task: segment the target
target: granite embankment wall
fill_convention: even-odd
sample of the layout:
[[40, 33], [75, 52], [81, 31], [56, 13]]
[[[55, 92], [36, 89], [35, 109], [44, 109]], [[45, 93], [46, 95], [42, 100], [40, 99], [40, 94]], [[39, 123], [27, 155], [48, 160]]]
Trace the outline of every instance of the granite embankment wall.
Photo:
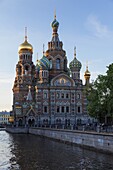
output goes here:
[[18, 128], [14, 127], [6, 127], [6, 132], [17, 134], [24, 134], [22, 133], [26, 134], [29, 133], [29, 129], [28, 128], [24, 128], [16, 127]]
[[90, 149], [94, 149], [104, 151], [109, 153], [113, 153], [113, 134], [102, 133], [92, 132], [81, 131], [75, 130], [77, 131], [69, 130], [63, 130], [55, 129], [39, 128], [30, 128], [29, 131], [30, 134], [33, 134], [50, 138], [54, 139], [59, 140], [66, 143], [70, 143], [82, 146], [83, 148], [83, 146]]

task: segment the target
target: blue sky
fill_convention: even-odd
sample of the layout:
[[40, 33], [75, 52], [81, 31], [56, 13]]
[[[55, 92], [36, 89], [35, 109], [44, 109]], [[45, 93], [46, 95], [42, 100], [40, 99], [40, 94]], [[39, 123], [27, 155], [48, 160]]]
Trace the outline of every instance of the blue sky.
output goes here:
[[37, 54], [40, 59], [42, 55], [43, 43], [45, 44], [45, 51], [47, 48], [47, 43], [51, 40], [52, 34], [52, 30], [50, 25], [53, 20], [54, 16], [54, 10], [56, 9], [57, 20], [59, 21], [59, 37], [63, 42], [66, 53], [68, 60], [68, 64], [73, 58], [74, 54], [74, 46], [76, 46], [77, 52], [77, 58], [82, 64], [81, 74], [81, 78], [84, 79], [83, 77], [86, 66], [86, 63], [88, 60], [89, 70], [91, 73], [91, 80], [95, 80], [98, 74], [106, 74], [106, 67], [113, 62], [113, 0], [0, 0], [0, 111], [5, 110], [9, 111], [12, 107], [12, 102], [13, 96], [12, 89], [14, 80], [16, 73], [15, 69], [18, 61], [18, 47], [24, 40], [24, 30], [27, 25], [28, 31], [28, 40], [33, 46], [34, 51], [33, 56], [33, 60], [36, 64]]

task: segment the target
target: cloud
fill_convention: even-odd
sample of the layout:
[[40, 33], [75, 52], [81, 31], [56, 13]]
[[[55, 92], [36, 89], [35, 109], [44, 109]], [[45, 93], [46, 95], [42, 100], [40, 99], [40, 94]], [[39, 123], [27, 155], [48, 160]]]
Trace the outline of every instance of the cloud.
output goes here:
[[95, 16], [94, 15], [90, 15], [87, 19], [86, 25], [89, 31], [93, 33], [94, 35], [95, 36], [101, 38], [107, 38], [108, 36], [108, 39], [111, 35], [112, 34], [113, 36], [113, 31], [109, 30], [107, 25], [102, 24], [100, 20], [99, 22], [99, 19]]

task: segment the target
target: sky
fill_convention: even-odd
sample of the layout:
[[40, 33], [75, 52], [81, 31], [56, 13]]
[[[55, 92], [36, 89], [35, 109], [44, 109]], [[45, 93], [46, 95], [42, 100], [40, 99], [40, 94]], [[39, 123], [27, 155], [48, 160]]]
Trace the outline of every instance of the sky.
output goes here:
[[66, 55], [68, 59], [68, 64], [73, 60], [74, 54], [74, 47], [76, 46], [77, 59], [82, 63], [81, 78], [84, 84], [84, 73], [86, 69], [86, 64], [88, 61], [88, 67], [91, 74], [91, 81], [95, 80], [99, 74], [106, 74], [107, 66], [113, 62], [113, 0], [0, 0], [0, 111], [6, 110], [9, 111], [12, 109], [13, 98], [13, 94], [12, 90], [16, 73], [16, 65], [19, 59], [18, 50], [19, 45], [24, 42], [25, 31], [25, 27], [27, 27], [28, 42], [33, 45], [33, 62], [36, 63], [37, 57], [37, 52], [39, 60], [43, 54], [43, 44], [45, 44], [45, 50], [47, 50], [48, 41], [51, 41], [52, 36], [52, 32], [51, 23], [54, 18], [54, 11], [56, 10], [57, 21], [60, 23], [58, 32], [59, 34], [59, 38], [63, 43], [63, 47], [66, 52]]

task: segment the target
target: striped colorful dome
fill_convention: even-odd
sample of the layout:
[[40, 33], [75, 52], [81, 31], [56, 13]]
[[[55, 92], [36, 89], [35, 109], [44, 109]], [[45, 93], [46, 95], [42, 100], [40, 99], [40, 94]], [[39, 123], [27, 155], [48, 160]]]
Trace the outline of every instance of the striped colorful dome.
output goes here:
[[43, 69], [43, 67], [47, 69], [48, 70], [50, 66], [50, 63], [46, 56], [42, 55], [44, 56], [39, 60], [37, 60], [37, 62], [36, 67], [39, 72], [40, 68], [41, 66]]
[[56, 19], [56, 17], [51, 24], [52, 27], [58, 27], [59, 25], [59, 23]]
[[43, 68], [44, 65], [48, 70], [50, 66], [50, 63], [46, 56], [42, 55], [44, 56], [40, 59], [40, 64]]
[[80, 61], [78, 61], [76, 57], [70, 62], [69, 66], [71, 70], [73, 68], [81, 69], [82, 65]]

